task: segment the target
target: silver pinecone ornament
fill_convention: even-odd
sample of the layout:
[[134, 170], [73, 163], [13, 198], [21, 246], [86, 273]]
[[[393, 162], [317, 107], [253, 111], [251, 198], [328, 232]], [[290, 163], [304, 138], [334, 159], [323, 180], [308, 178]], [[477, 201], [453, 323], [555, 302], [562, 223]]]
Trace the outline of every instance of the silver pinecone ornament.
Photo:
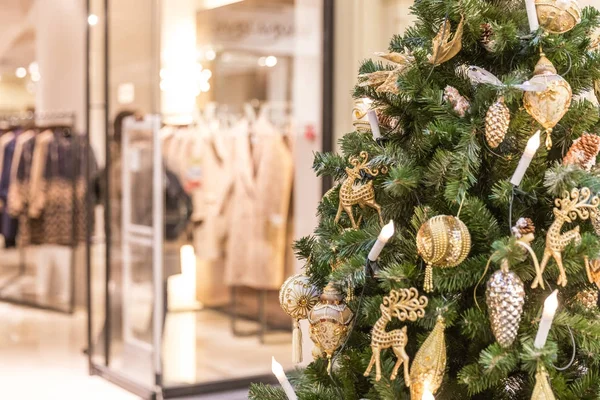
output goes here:
[[517, 336], [520, 321], [522, 316], [525, 294], [523, 282], [514, 272], [509, 271], [507, 266], [503, 265], [502, 269], [498, 270], [492, 275], [487, 284], [486, 297], [487, 306], [493, 333], [498, 343], [505, 348], [511, 346]]
[[500, 96], [495, 103], [490, 106], [487, 112], [485, 122], [486, 126], [485, 133], [485, 137], [488, 144], [492, 149], [498, 147], [503, 140], [508, 130], [510, 122], [510, 111], [504, 102], [504, 97]]

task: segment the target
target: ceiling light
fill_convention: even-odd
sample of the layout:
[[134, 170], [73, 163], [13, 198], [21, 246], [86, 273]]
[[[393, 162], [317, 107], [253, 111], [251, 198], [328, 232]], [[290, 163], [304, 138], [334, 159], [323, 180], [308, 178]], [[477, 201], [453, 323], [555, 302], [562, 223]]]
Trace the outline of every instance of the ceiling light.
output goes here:
[[28, 70], [30, 74], [34, 74], [38, 73], [39, 75], [39, 67], [38, 63], [34, 61], [35, 62], [30, 63], [28, 67]]
[[202, 78], [207, 81], [212, 77], [212, 71], [208, 69], [203, 69], [201, 73]]
[[31, 79], [33, 82], [37, 82], [40, 81], [41, 77], [42, 76], [38, 73], [40, 72], [35, 72], [31, 74]]
[[277, 63], [277, 58], [274, 56], [267, 56], [265, 60], [265, 65], [268, 67], [274, 67]]
[[266, 66], [266, 57], [260, 57], [258, 60], [258, 65], [262, 67]]
[[243, 1], [244, 0], [204, 0], [203, 3], [204, 9], [212, 9], [225, 6]]
[[90, 14], [87, 19], [89, 25], [91, 26], [95, 26], [99, 22], [99, 18], [98, 16], [94, 14]]
[[207, 92], [209, 91], [211, 87], [210, 83], [206, 82], [203, 82], [200, 86], [200, 90], [203, 92]]
[[216, 52], [214, 50], [210, 49], [208, 50], [207, 50], [205, 54], [205, 58], [210, 61], [214, 60], [216, 57]]
[[23, 67], [18, 67], [20, 68], [17, 68], [15, 73], [16, 77], [20, 78], [24, 78], [27, 74], [27, 70]]

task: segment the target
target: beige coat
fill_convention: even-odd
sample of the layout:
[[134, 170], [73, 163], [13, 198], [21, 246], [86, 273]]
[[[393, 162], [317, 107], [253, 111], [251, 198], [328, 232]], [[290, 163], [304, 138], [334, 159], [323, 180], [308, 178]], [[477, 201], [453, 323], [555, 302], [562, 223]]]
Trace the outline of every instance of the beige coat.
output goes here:
[[241, 133], [234, 138], [235, 175], [233, 197], [233, 207], [229, 235], [226, 268], [226, 282], [232, 286], [246, 286], [258, 289], [278, 289], [282, 283], [285, 275], [285, 259], [287, 243], [286, 233], [293, 180], [293, 161], [292, 156], [282, 136], [265, 119], [259, 119], [253, 126], [254, 134], [252, 140], [243, 132], [248, 130], [247, 123], [241, 126]]

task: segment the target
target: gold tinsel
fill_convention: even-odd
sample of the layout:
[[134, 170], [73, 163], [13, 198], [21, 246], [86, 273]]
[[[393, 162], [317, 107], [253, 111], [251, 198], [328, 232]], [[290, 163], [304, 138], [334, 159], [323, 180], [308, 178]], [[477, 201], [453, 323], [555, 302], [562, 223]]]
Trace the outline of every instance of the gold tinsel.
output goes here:
[[437, 391], [442, 383], [446, 366], [446, 347], [444, 334], [445, 328], [445, 323], [443, 317], [438, 316], [437, 322], [432, 332], [422, 344], [415, 357], [410, 370], [411, 390], [411, 400], [421, 400], [426, 387], [434, 395]]

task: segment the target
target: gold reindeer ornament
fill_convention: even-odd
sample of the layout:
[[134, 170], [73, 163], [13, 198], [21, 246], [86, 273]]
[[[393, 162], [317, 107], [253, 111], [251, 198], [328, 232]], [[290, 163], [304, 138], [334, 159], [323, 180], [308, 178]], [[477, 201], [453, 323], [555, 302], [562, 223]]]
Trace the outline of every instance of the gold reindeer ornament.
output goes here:
[[[540, 265], [542, 275], [550, 258], [554, 258], [556, 262], [560, 272], [557, 284], [563, 286], [567, 286], [567, 276], [562, 261], [562, 251], [572, 242], [578, 245], [581, 241], [580, 228], [578, 226], [561, 234], [562, 224], [574, 222], [578, 218], [582, 220], [586, 220], [597, 213], [600, 200], [597, 196], [591, 196], [591, 192], [589, 188], [585, 187], [580, 189], [574, 188], [570, 193], [565, 191], [562, 198], [555, 199], [555, 207], [553, 211], [555, 219], [548, 230], [546, 238], [546, 244], [542, 261]], [[534, 281], [531, 287], [536, 288], [541, 282], [539, 275]]]
[[418, 289], [412, 288], [408, 289], [392, 290], [389, 295], [383, 298], [383, 302], [380, 306], [381, 316], [373, 327], [371, 334], [371, 342], [372, 356], [369, 365], [363, 376], [369, 376], [374, 365], [376, 366], [376, 381], [381, 380], [381, 369], [380, 356], [381, 350], [392, 348], [397, 360], [390, 378], [391, 380], [395, 380], [400, 366], [404, 363], [404, 377], [406, 386], [410, 386], [411, 382], [409, 372], [409, 357], [405, 350], [408, 340], [406, 325], [402, 329], [398, 329], [391, 331], [386, 331], [387, 324], [395, 317], [402, 321], [415, 321], [425, 315], [425, 309], [428, 303], [427, 297], [419, 295]]
[[[348, 214], [353, 228], [357, 230], [363, 217], [360, 216], [357, 223], [354, 218], [352, 206], [357, 205], [363, 210], [367, 206], [376, 210], [378, 214], [381, 225], [384, 225], [381, 212], [381, 206], [376, 202], [372, 179], [365, 183], [360, 182], [362, 177], [360, 172], [364, 172], [374, 177], [380, 173], [380, 168], [371, 168], [367, 166], [369, 156], [367, 152], [363, 151], [358, 157], [350, 157], [349, 161], [353, 168], [346, 168], [347, 177], [341, 185], [339, 193], [339, 206], [335, 219], [335, 223], [338, 223], [343, 210]], [[384, 166], [381, 170], [382, 174], [388, 171]]]

